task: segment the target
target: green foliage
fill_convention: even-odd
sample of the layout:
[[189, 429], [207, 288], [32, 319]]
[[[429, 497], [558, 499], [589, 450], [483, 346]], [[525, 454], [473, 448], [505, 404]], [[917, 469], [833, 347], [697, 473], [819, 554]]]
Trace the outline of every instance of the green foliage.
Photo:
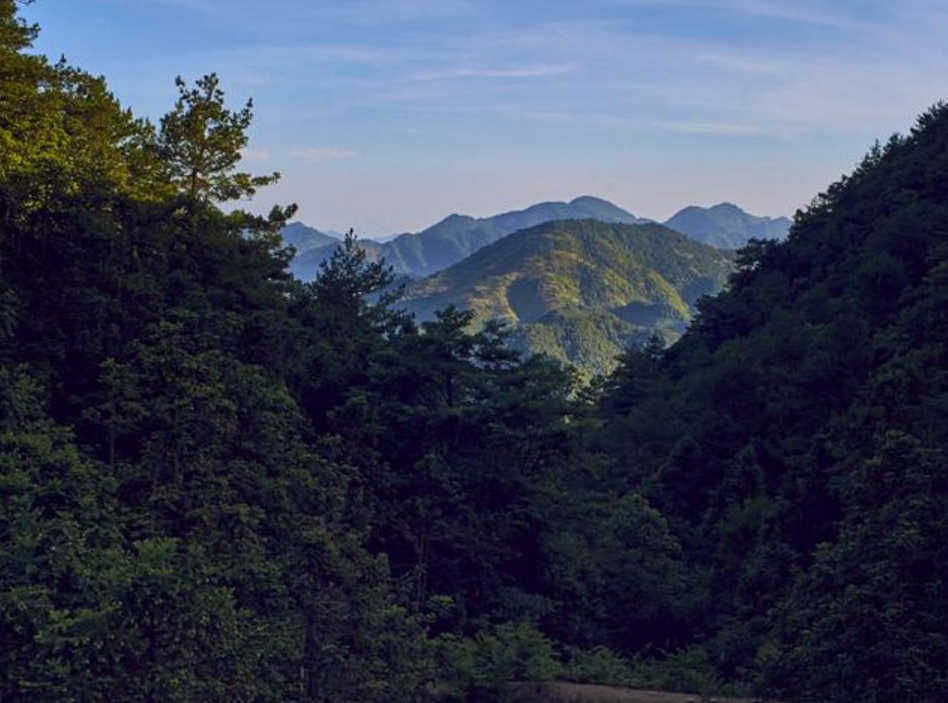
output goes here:
[[[420, 324], [393, 308], [392, 270], [366, 256], [351, 234], [311, 285], [292, 280], [276, 231], [292, 210], [278, 207], [266, 218], [220, 211], [213, 201], [247, 194], [266, 181], [235, 172], [251, 112], [229, 112], [213, 75], [186, 89], [159, 134], [121, 108], [101, 80], [25, 52], [36, 32], [17, 19], [15, 3], [0, 0], [0, 608], [0, 697], [4, 702], [251, 701], [262, 703], [425, 700], [431, 692], [496, 699], [509, 681], [541, 681], [557, 676], [706, 692], [744, 687], [825, 701], [940, 701], [948, 684], [947, 542], [948, 274], [948, 107], [937, 106], [801, 212], [786, 244], [754, 243], [741, 253], [726, 293], [699, 301], [697, 323], [667, 350], [665, 330], [621, 354], [615, 373], [583, 390], [556, 362], [511, 351], [509, 330], [449, 305]], [[703, 279], [676, 252], [708, 253], [653, 227], [633, 230], [643, 246], [632, 256], [624, 230], [579, 222], [508, 237], [541, 276], [516, 280], [496, 261], [498, 286], [483, 298], [529, 316], [561, 315], [577, 332], [543, 339], [595, 339], [581, 324], [580, 298], [630, 314], [682, 315]], [[728, 261], [708, 255], [710, 269], [723, 274]], [[629, 308], [629, 302], [664, 301], [656, 309]]]
[[253, 195], [257, 188], [271, 184], [280, 178], [278, 172], [267, 176], [255, 176], [234, 170], [241, 158], [241, 151], [248, 143], [246, 132], [252, 120], [252, 101], [248, 100], [244, 108], [237, 112], [226, 109], [218, 77], [212, 73], [197, 80], [194, 88], [189, 89], [185, 81], [179, 77], [175, 81], [179, 94], [173, 111], [164, 116], [161, 121], [158, 143], [159, 154], [172, 182], [192, 200], [227, 201]]
[[615, 652], [606, 647], [601, 646], [588, 650], [572, 648], [568, 651], [568, 660], [563, 672], [563, 678], [567, 680], [582, 683], [627, 687], [637, 683], [636, 675], [631, 664]]
[[[291, 285], [274, 232], [291, 210], [279, 208], [267, 218], [222, 213], [208, 201], [247, 194], [265, 182], [234, 174], [250, 112], [229, 113], [213, 77], [183, 93], [160, 138], [116, 104], [101, 81], [70, 67], [20, 53], [32, 36], [8, 3], [0, 6], [3, 32], [2, 99], [15, 107], [0, 117], [0, 196], [3, 332], [0, 347], [0, 695], [4, 701], [220, 701], [415, 700], [430, 676], [422, 622], [401, 605], [384, 557], [368, 553], [360, 530], [348, 523], [352, 471], [330, 436], [317, 437], [299, 404], [308, 342], [319, 333], [305, 318], [314, 294]], [[193, 198], [184, 211], [176, 194], [181, 189]]]
[[722, 692], [722, 685], [705, 649], [699, 646], [694, 646], [662, 658], [638, 660], [635, 664], [630, 681], [633, 686], [652, 690], [675, 691], [706, 694], [708, 695]]
[[715, 677], [755, 684], [761, 691], [828, 701], [939, 700], [946, 666], [945, 581], [933, 545], [944, 540], [946, 486], [941, 469], [947, 434], [941, 411], [946, 397], [943, 286], [945, 262], [947, 109], [941, 104], [922, 116], [911, 134], [874, 149], [857, 169], [800, 212], [786, 244], [754, 242], [739, 254], [728, 291], [714, 299], [703, 299], [695, 326], [667, 351], [657, 356], [629, 353], [606, 385], [599, 407], [601, 422], [591, 446], [606, 452], [616, 473], [623, 470], [662, 514], [683, 548], [682, 559], [699, 578], [693, 582], [692, 609], [686, 608], [681, 641], [700, 640]]
[[556, 634], [587, 647], [603, 644], [618, 649], [637, 649], [657, 640], [666, 644], [693, 587], [681, 561], [681, 546], [669, 531], [665, 519], [639, 494], [629, 494], [617, 499], [613, 494], [587, 494], [579, 516], [572, 516], [548, 538], [547, 546], [550, 594], [557, 606], [546, 619]]
[[533, 683], [551, 680], [560, 672], [560, 666], [554, 654], [552, 643], [529, 622], [503, 624], [483, 630], [472, 638], [459, 638], [452, 636], [442, 636], [436, 642], [442, 688], [442, 697], [455, 700], [482, 701], [498, 701], [504, 698], [506, 684], [513, 682], [528, 682]]
[[946, 513], [944, 456], [909, 434], [893, 430], [876, 439], [874, 454], [864, 462], [845, 498], [852, 510], [846, 511], [837, 540], [816, 550], [814, 564], [782, 605], [779, 634], [783, 648], [768, 671], [777, 686], [842, 701], [935, 700], [946, 688], [944, 663], [948, 660], [948, 638], [943, 631], [946, 574], [938, 554], [946, 539], [944, 517]]
[[404, 306], [422, 319], [430, 319], [436, 310], [450, 304], [473, 311], [476, 327], [495, 317], [511, 326], [514, 346], [529, 353], [544, 353], [556, 359], [573, 364], [586, 374], [607, 373], [615, 367], [615, 359], [625, 348], [643, 343], [654, 330], [675, 338], [690, 318], [696, 299], [721, 288], [730, 268], [729, 256], [657, 225], [608, 224], [591, 220], [566, 220], [549, 222], [509, 235], [449, 268], [407, 288]]

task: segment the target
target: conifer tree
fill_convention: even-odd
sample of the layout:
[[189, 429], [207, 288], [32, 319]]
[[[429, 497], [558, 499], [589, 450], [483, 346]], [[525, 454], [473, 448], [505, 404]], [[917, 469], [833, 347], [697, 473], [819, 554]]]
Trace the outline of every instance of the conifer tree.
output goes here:
[[170, 179], [192, 200], [224, 202], [254, 195], [257, 188], [274, 183], [280, 178], [278, 172], [263, 176], [256, 176], [235, 170], [241, 158], [241, 151], [248, 143], [247, 130], [252, 120], [252, 99], [240, 111], [231, 111], [225, 107], [224, 98], [217, 75], [212, 73], [201, 77], [191, 89], [180, 76], [175, 81], [179, 94], [174, 109], [161, 119], [158, 143], [160, 153], [167, 167]]

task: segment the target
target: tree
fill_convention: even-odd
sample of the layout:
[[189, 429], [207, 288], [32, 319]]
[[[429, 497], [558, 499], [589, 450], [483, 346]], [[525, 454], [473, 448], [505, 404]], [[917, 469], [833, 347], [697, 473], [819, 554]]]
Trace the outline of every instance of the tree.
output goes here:
[[196, 87], [189, 89], [185, 81], [179, 76], [175, 82], [180, 94], [173, 110], [162, 118], [158, 140], [159, 152], [167, 165], [170, 179], [192, 200], [224, 202], [254, 195], [257, 188], [274, 183], [279, 179], [278, 171], [266, 176], [256, 176], [235, 170], [241, 158], [241, 151], [248, 143], [247, 130], [252, 120], [252, 100], [248, 100], [244, 108], [236, 112], [225, 109], [223, 92], [219, 87], [219, 78], [213, 73], [196, 80]]
[[38, 31], [36, 25], [28, 25], [20, 18], [16, 17], [17, 0], [0, 0], [0, 48], [6, 50], [10, 49], [17, 51], [30, 46]]
[[345, 520], [353, 470], [330, 456], [333, 439], [314, 437], [291, 392], [289, 374], [312, 360], [309, 343], [326, 332], [328, 349], [361, 324], [377, 345], [384, 339], [374, 316], [338, 330], [313, 320], [343, 318], [334, 299], [297, 307], [293, 293], [306, 288], [290, 280], [277, 230], [292, 208], [276, 208], [267, 218], [219, 210], [215, 201], [248, 195], [274, 178], [235, 173], [251, 111], [228, 112], [213, 75], [182, 91], [175, 110], [162, 121], [160, 134], [117, 104], [104, 81], [67, 65], [24, 53], [37, 30], [16, 17], [16, 1], [0, 0], [0, 419], [0, 701], [80, 703], [110, 699], [141, 703], [236, 700], [260, 703], [419, 699], [426, 680], [423, 622], [398, 605], [384, 555], [371, 555]]
[[807, 694], [816, 699], [855, 703], [881, 703], [896, 700], [928, 702], [942, 699], [948, 680], [948, 594], [944, 550], [948, 536], [945, 455], [911, 434], [894, 429], [874, 438], [870, 457], [855, 464], [841, 481], [847, 505], [837, 539], [816, 549], [813, 566], [797, 580], [787, 599], [777, 608], [777, 644], [769, 672], [770, 684], [778, 690]]

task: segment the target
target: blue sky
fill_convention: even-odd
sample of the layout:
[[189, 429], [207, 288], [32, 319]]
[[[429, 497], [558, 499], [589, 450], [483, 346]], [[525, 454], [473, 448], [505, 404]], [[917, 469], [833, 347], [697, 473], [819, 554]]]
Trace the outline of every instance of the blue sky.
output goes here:
[[365, 237], [417, 230], [452, 212], [483, 215], [588, 193], [607, 198], [637, 214], [662, 220], [684, 205], [733, 201], [758, 214], [791, 214], [856, 163], [874, 140], [909, 128], [917, 114], [948, 94], [948, 2], [941, 0], [350, 0], [37, 0], [22, 13], [43, 28], [36, 49], [106, 77], [116, 97], [138, 114], [158, 119], [175, 100], [174, 78], [217, 72], [234, 108], [253, 96], [256, 116], [244, 165], [255, 171], [281, 170], [284, 179], [244, 206], [265, 211], [275, 202], [298, 202], [301, 220], [323, 229], [353, 228]]

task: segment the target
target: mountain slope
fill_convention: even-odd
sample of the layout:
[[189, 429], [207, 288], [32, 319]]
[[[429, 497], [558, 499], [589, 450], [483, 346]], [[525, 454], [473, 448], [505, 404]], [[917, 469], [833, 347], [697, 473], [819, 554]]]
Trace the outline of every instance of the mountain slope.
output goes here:
[[340, 238], [299, 222], [293, 222], [285, 226], [281, 231], [281, 236], [286, 244], [294, 247], [298, 255], [316, 248], [338, 243]]
[[573, 219], [594, 219], [606, 222], [636, 224], [644, 221], [607, 201], [590, 196], [581, 196], [569, 202], [550, 202], [540, 203], [519, 211], [512, 211], [486, 218], [475, 218], [455, 214], [419, 233], [402, 235], [386, 244], [384, 253], [387, 261], [399, 271], [424, 276], [446, 268], [483, 247], [511, 233], [549, 221]]
[[610, 224], [591, 220], [562, 220], [542, 224], [507, 236], [455, 265], [409, 288], [404, 306], [422, 319], [430, 319], [435, 311], [452, 304], [475, 312], [475, 325], [497, 317], [512, 326], [514, 345], [533, 352], [543, 352], [573, 363], [590, 372], [603, 372], [614, 366], [614, 357], [632, 342], [644, 340], [655, 329], [674, 337], [685, 328], [697, 297], [720, 289], [731, 266], [728, 256], [659, 225]]
[[948, 106], [941, 104], [920, 118], [910, 135], [873, 149], [853, 173], [831, 186], [797, 217], [787, 241], [756, 244], [742, 254], [727, 292], [703, 303], [695, 324], [664, 356], [630, 352], [611, 380], [612, 389], [603, 401], [604, 429], [597, 448], [607, 447], [624, 486], [640, 486], [681, 537], [690, 569], [708, 574], [705, 611], [694, 624], [721, 673], [751, 672], [774, 693], [812, 701], [942, 701], [948, 682], [948, 462]]
[[784, 240], [792, 223], [789, 218], [783, 217], [774, 218], [751, 215], [732, 203], [721, 203], [709, 208], [691, 206], [684, 208], [664, 223], [668, 227], [684, 234], [700, 242], [719, 248], [736, 250], [745, 246], [751, 238]]
[[[312, 281], [319, 273], [321, 265], [331, 257], [333, 253], [340, 245], [340, 241], [332, 238], [328, 244], [317, 246], [298, 253], [289, 264], [288, 269], [295, 277], [303, 281]], [[359, 246], [366, 251], [366, 258], [370, 261], [378, 261], [383, 255], [383, 245], [373, 240], [359, 239]]]
[[[420, 232], [400, 234], [384, 242], [360, 240], [372, 260], [382, 257], [399, 273], [412, 277], [424, 277], [445, 269], [482, 248], [514, 232], [555, 220], [591, 219], [607, 223], [645, 224], [653, 221], [638, 217], [605, 200], [590, 196], [581, 196], [569, 202], [544, 202], [519, 210], [482, 218], [453, 214]], [[750, 215], [734, 204], [723, 203], [710, 208], [691, 206], [683, 209], [666, 222], [665, 226], [702, 243], [719, 248], [736, 250], [746, 245], [750, 239], [784, 239], [791, 222], [786, 217], [773, 218]], [[297, 249], [297, 257], [289, 268], [299, 279], [310, 280], [318, 273], [319, 265], [330, 256], [339, 240], [338, 236], [327, 234], [297, 222], [283, 229], [283, 239]]]
[[[540, 203], [518, 211], [512, 211], [485, 218], [477, 218], [454, 214], [418, 233], [406, 233], [384, 243], [364, 239], [359, 241], [372, 260], [382, 257], [399, 273], [414, 277], [422, 277], [447, 268], [479, 249], [513, 232], [545, 222], [563, 219], [595, 219], [606, 222], [638, 223], [645, 221], [604, 200], [589, 196], [581, 196], [568, 203], [560, 202]], [[318, 272], [320, 264], [329, 257], [338, 243], [338, 239], [298, 223], [285, 227], [282, 233], [285, 241], [297, 248], [297, 257], [289, 267], [300, 280], [312, 280]]]

